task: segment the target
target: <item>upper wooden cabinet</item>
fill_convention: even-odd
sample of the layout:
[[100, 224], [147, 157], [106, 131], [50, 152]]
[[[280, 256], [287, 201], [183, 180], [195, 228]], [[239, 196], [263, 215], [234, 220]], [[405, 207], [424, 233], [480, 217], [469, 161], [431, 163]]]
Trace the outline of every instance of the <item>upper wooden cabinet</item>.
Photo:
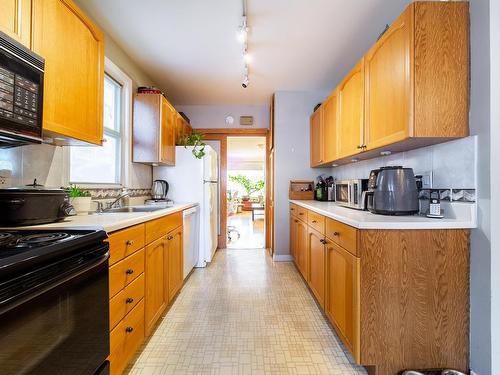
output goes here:
[[28, 48], [31, 48], [31, 18], [32, 0], [0, 0], [0, 30], [21, 43]]
[[188, 122], [184, 119], [180, 113], [176, 113], [175, 118], [176, 123], [175, 128], [176, 126], [175, 144], [178, 145], [182, 145], [183, 139], [188, 135], [192, 133], [192, 128]]
[[133, 162], [155, 165], [175, 165], [175, 144], [176, 122], [176, 112], [174, 108], [162, 94], [136, 94], [134, 104], [133, 146]]
[[363, 60], [358, 63], [344, 79], [338, 87], [338, 126], [337, 130], [338, 144], [338, 157], [341, 158], [356, 154], [361, 151], [363, 143], [364, 102], [364, 67]]
[[338, 123], [338, 92], [335, 90], [322, 105], [323, 109], [323, 124], [322, 128], [323, 132], [323, 142], [322, 140], [323, 158], [324, 162], [328, 163], [333, 161], [337, 158], [338, 152], [337, 136], [336, 138]]
[[[323, 137], [317, 146], [318, 150], [311, 150], [311, 157], [322, 152], [322, 162], [312, 166], [329, 166], [333, 160], [337, 164], [350, 163], [354, 155], [358, 161], [379, 156], [381, 151], [399, 152], [447, 141], [469, 135], [468, 115], [469, 107], [469, 2], [416, 2], [409, 5], [405, 10], [336, 88], [338, 108], [336, 118], [335, 140], [331, 139], [332, 132], [327, 130], [327, 100], [322, 104], [324, 116]], [[325, 155], [326, 150], [337, 149], [336, 155], [331, 160], [331, 155]]]
[[323, 123], [323, 108], [319, 107], [312, 115], [310, 121], [310, 154], [311, 158], [310, 162], [312, 168], [313, 167], [323, 164], [323, 129], [322, 131]]
[[410, 135], [410, 125], [412, 110], [412, 103], [411, 86], [413, 72], [411, 61], [413, 38], [412, 14], [407, 9], [385, 33], [382, 37], [365, 56], [365, 81], [366, 97], [365, 144], [368, 149], [372, 149], [405, 139]]
[[32, 9], [32, 50], [45, 58], [44, 97], [43, 128], [45, 134], [52, 137], [61, 144], [86, 143], [101, 145], [103, 138], [103, 96], [104, 74], [104, 37], [102, 33], [88, 17], [70, 0], [33, 0]]

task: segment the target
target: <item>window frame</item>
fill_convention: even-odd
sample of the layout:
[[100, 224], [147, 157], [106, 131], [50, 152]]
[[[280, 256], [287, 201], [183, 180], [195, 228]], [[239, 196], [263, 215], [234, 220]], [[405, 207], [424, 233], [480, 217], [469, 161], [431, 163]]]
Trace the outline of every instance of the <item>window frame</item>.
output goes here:
[[[130, 185], [131, 153], [132, 113], [132, 92], [133, 88], [131, 78], [109, 59], [105, 56], [105, 62], [104, 66], [105, 74], [122, 86], [121, 92], [120, 119], [120, 132], [103, 127], [103, 135], [108, 134], [115, 137], [119, 134], [121, 140], [119, 149], [121, 158], [120, 167], [120, 181], [117, 183], [81, 182], [76, 183], [79, 187], [91, 189], [113, 189], [122, 188]], [[67, 184], [73, 183], [70, 179], [71, 161], [70, 152], [70, 147], [67, 147], [68, 151], [66, 154], [68, 169], [66, 174]]]

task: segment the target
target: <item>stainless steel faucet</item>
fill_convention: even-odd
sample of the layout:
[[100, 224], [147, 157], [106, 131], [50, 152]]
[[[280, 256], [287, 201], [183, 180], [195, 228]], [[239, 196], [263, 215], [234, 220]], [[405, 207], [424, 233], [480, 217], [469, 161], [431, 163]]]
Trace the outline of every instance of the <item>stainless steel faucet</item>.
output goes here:
[[[107, 204], [106, 210], [105, 208], [104, 211], [112, 209], [114, 206], [124, 198], [128, 196], [130, 196], [130, 192], [126, 191], [124, 191], [112, 202]], [[121, 207], [121, 205], [118, 205], [118, 207]]]

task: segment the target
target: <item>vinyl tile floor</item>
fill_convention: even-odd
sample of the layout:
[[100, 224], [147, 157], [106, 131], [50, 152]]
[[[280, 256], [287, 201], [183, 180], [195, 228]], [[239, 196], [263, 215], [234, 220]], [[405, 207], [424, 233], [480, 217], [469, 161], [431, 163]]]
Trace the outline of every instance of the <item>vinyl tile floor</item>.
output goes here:
[[363, 368], [352, 364], [352, 359], [331, 328], [293, 264], [289, 262], [274, 262], [264, 249], [250, 250], [218, 250], [212, 263], [206, 269], [195, 269], [171, 307], [153, 334], [138, 351], [135, 360], [125, 372], [130, 375], [192, 374], [326, 374], [330, 375], [353, 374], [367, 374]]

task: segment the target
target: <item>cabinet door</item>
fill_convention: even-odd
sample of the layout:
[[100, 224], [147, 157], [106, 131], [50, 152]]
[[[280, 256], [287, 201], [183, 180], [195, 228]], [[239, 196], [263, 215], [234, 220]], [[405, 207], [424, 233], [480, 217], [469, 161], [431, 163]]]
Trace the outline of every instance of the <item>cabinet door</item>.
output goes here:
[[313, 229], [309, 228], [308, 237], [309, 261], [309, 276], [308, 283], [320, 306], [324, 307], [325, 303], [325, 264], [326, 260], [325, 253], [324, 236]]
[[360, 359], [360, 335], [359, 331], [360, 321], [360, 302], [359, 297], [360, 289], [360, 260], [341, 247], [327, 240], [327, 296], [325, 309], [329, 318], [345, 344], [350, 350], [355, 360], [359, 363]]
[[296, 265], [298, 266], [297, 261], [297, 229], [298, 219], [292, 216], [290, 216], [290, 253]]
[[303, 222], [299, 220], [296, 224], [297, 225], [296, 230], [296, 252], [298, 260], [297, 261], [299, 270], [304, 278], [308, 280], [309, 277], [308, 272], [308, 229], [307, 225]]
[[344, 79], [338, 87], [338, 104], [339, 108], [338, 121], [338, 157], [342, 158], [357, 154], [363, 149], [364, 95], [364, 82], [363, 61], [360, 61]]
[[168, 284], [169, 288], [168, 297], [169, 302], [173, 299], [182, 286], [183, 280], [183, 245], [182, 236], [183, 232], [181, 227], [171, 232], [167, 235], [168, 247]]
[[31, 14], [32, 0], [0, 0], [0, 30], [24, 45], [29, 48], [31, 47]]
[[168, 243], [165, 238], [160, 238], [155, 241], [146, 247], [145, 256], [145, 275], [146, 279], [145, 288], [145, 318], [146, 334], [150, 333], [155, 324], [168, 304], [168, 298], [164, 298], [167, 294], [168, 280], [168, 267], [164, 265], [169, 263], [167, 257]]
[[332, 162], [337, 159], [338, 148], [337, 141], [337, 126], [338, 104], [338, 96], [335, 90], [328, 99], [323, 104], [324, 108], [323, 113], [323, 136], [321, 141], [323, 149], [323, 158], [325, 163]]
[[322, 143], [323, 135], [322, 125], [323, 119], [322, 120], [323, 112], [323, 106], [320, 106], [312, 115], [310, 121], [310, 151], [311, 159], [310, 161], [311, 167], [319, 166], [323, 161], [323, 141]]
[[412, 103], [412, 71], [411, 67], [413, 42], [411, 7], [409, 7], [387, 31], [365, 56], [365, 88], [366, 92], [365, 113], [365, 143], [368, 149], [385, 146], [405, 139], [413, 132]]
[[160, 163], [167, 165], [175, 165], [175, 145], [176, 123], [176, 114], [175, 110], [168, 102], [164, 97], [162, 97], [161, 104], [161, 114], [160, 137]]
[[71, 0], [33, 0], [33, 35], [32, 46], [34, 51], [45, 58], [43, 130], [49, 134], [55, 134], [89, 143], [101, 145], [103, 138], [103, 96], [104, 74], [104, 38], [102, 33]]

